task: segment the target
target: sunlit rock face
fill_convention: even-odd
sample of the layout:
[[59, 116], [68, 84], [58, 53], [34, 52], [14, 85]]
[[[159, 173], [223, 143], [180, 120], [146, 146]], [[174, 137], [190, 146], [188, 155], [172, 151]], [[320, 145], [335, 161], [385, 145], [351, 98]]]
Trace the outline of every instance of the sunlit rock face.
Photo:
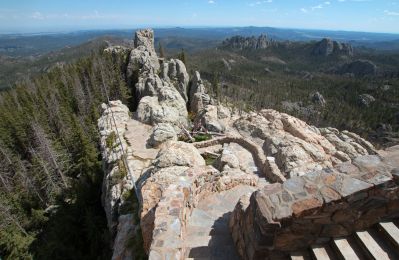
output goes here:
[[[132, 242], [142, 241], [143, 247], [150, 259], [180, 259], [197, 257], [210, 258], [220, 256], [220, 251], [227, 259], [256, 259], [312, 244], [316, 239], [348, 234], [376, 223], [377, 219], [397, 213], [397, 181], [399, 154], [397, 148], [379, 152], [368, 141], [353, 133], [332, 128], [318, 128], [290, 115], [267, 108], [256, 112], [243, 112], [227, 104], [218, 104], [208, 93], [206, 81], [196, 71], [191, 79], [183, 62], [175, 59], [170, 60], [158, 59], [154, 46], [154, 35], [151, 29], [136, 32], [134, 49], [110, 47], [106, 51], [116, 59], [122, 54], [128, 60], [127, 73], [131, 80], [137, 107], [136, 111], [131, 111], [118, 100], [102, 105], [103, 113], [98, 122], [105, 176], [104, 176], [102, 197], [109, 228], [113, 236], [114, 259], [135, 259], [135, 252], [127, 245]], [[367, 206], [354, 204], [354, 200], [366, 203], [370, 198], [369, 191], [386, 203], [385, 208], [376, 212], [359, 212], [351, 210], [352, 205], [357, 210]], [[243, 45], [266, 48], [270, 43], [263, 37]], [[345, 206], [341, 209], [331, 208], [328, 218], [322, 209], [331, 207], [330, 202], [338, 202]], [[359, 223], [345, 229], [338, 227], [343, 221], [348, 227], [354, 213]], [[316, 93], [313, 101], [322, 106], [325, 102], [321, 94]], [[195, 132], [201, 133], [203, 139], [187, 138]], [[234, 240], [223, 241], [217, 240], [230, 234]], [[207, 255], [198, 255], [198, 248], [206, 248]], [[327, 217], [329, 221], [337, 221], [328, 226], [324, 226]], [[136, 197], [136, 191], [139, 207], [132, 197]], [[303, 230], [304, 222], [307, 232]]]
[[353, 56], [353, 48], [350, 44], [342, 43], [326, 38], [315, 44], [317, 45], [312, 49], [312, 54], [318, 56], [343, 55], [346, 56]]

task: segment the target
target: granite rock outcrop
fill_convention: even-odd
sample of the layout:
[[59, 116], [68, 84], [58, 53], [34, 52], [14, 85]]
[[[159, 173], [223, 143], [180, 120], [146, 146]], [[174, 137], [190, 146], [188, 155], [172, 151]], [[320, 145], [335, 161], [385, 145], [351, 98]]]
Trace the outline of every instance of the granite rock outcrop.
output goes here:
[[337, 42], [327, 38], [325, 38], [320, 41], [316, 43], [312, 51], [312, 54], [318, 56], [325, 56], [325, 57], [333, 55], [338, 55], [353, 56], [353, 48], [350, 44]]
[[[274, 254], [287, 253], [290, 248], [300, 249], [321, 238], [334, 236], [344, 229], [337, 225], [345, 226], [346, 234], [368, 226], [383, 218], [397, 217], [397, 180], [399, 155], [397, 148], [378, 150], [368, 141], [353, 133], [332, 128], [317, 128], [287, 114], [266, 108], [256, 112], [244, 112], [215, 102], [207, 92], [206, 85], [197, 71], [191, 80], [183, 63], [177, 60], [158, 59], [154, 49], [152, 30], [143, 30], [136, 33], [135, 48], [131, 50], [115, 48], [108, 50], [113, 55], [124, 55], [129, 58], [127, 69], [132, 81], [138, 108], [132, 114], [127, 107], [118, 100], [102, 105], [103, 113], [98, 122], [100, 133], [104, 172], [102, 199], [113, 241], [113, 259], [134, 259], [135, 253], [126, 244], [130, 241], [143, 241], [143, 246], [150, 259], [185, 259], [199, 254], [198, 248], [204, 248], [202, 258], [217, 257], [219, 252], [229, 251], [229, 258], [256, 259]], [[337, 223], [319, 223], [315, 220], [324, 221], [323, 208], [330, 208], [332, 202], [338, 202], [344, 205], [344, 211], [331, 207], [329, 219], [336, 219]], [[352, 212], [356, 201], [361, 201], [359, 208], [364, 210], [354, 212], [360, 224], [347, 227], [351, 221], [344, 217], [344, 212]], [[375, 197], [383, 199], [383, 209], [371, 213], [366, 201]], [[254, 46], [264, 49], [267, 45], [263, 38], [242, 46]], [[228, 236], [228, 222], [233, 239], [220, 241], [220, 237]], [[312, 230], [309, 234], [300, 229], [303, 222]], [[194, 114], [193, 122], [189, 121], [187, 108]], [[191, 136], [199, 133], [201, 138], [197, 140]], [[307, 218], [314, 213], [315, 218]]]

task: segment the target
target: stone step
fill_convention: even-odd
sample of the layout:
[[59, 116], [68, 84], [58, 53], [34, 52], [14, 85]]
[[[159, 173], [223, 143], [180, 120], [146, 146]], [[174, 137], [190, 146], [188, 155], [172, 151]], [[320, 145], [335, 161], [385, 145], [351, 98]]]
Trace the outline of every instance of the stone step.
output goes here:
[[311, 259], [310, 255], [308, 251], [303, 250], [303, 251], [292, 252], [290, 255], [290, 259], [293, 260], [311, 260]]
[[380, 246], [369, 232], [370, 231], [361, 231], [355, 233], [355, 237], [363, 250], [363, 251], [369, 259], [383, 260], [387, 260], [390, 259], [387, 253]]
[[311, 252], [314, 259], [321, 260], [326, 260], [333, 259], [335, 258], [331, 258], [328, 252], [327, 253], [328, 250], [325, 245], [323, 246], [311, 246]]
[[392, 222], [380, 222], [377, 227], [378, 229], [381, 233], [390, 243], [395, 249], [398, 253], [399, 251], [399, 228]]
[[361, 258], [357, 255], [355, 251], [352, 247], [347, 238], [336, 238], [338, 239], [333, 239], [332, 244], [332, 248], [335, 249], [336, 254], [338, 255], [340, 259], [349, 260], [360, 260]]

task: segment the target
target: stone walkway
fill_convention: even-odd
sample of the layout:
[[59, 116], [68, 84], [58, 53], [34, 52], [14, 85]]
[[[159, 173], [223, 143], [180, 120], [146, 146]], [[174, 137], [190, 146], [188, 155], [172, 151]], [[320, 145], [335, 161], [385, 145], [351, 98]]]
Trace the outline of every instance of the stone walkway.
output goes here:
[[[260, 177], [257, 187], [242, 185], [237, 186], [229, 190], [212, 194], [202, 200], [192, 212], [186, 229], [184, 242], [186, 255], [187, 259], [210, 259], [221, 260], [226, 259], [231, 260], [240, 259], [236, 251], [230, 232], [229, 225], [228, 226], [230, 215], [242, 195], [247, 194], [251, 194], [256, 190], [264, 186], [268, 183], [264, 178]], [[258, 175], [259, 173], [254, 161], [253, 155], [247, 149], [236, 143], [229, 143], [224, 145], [223, 155], [222, 157], [226, 156], [227, 162], [233, 160], [231, 156], [237, 159], [237, 167], [241, 170], [243, 174], [254, 175]]]
[[128, 156], [127, 160], [131, 171], [136, 181], [137, 181], [145, 170], [147, 168], [151, 165], [152, 160], [158, 155], [159, 149], [151, 148], [147, 146], [147, 140], [149, 140], [153, 127], [149, 125], [145, 124], [131, 118], [126, 125], [126, 132], [124, 133], [124, 137], [129, 146], [128, 145], [127, 156]]
[[[224, 192], [213, 194], [201, 201], [193, 211], [186, 229], [185, 245], [188, 259], [210, 259], [221, 260], [226, 259], [231, 260], [240, 259], [235, 249], [228, 225], [229, 217], [238, 201], [241, 196], [248, 193], [250, 194], [258, 188], [254, 187], [241, 185]], [[266, 184], [266, 181], [262, 181], [260, 185]]]

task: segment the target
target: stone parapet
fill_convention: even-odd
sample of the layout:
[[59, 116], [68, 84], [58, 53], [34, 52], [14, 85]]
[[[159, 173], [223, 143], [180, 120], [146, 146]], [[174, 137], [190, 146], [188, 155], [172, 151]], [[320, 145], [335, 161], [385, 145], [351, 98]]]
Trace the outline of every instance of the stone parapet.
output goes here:
[[[151, 231], [146, 229], [146, 221], [142, 221], [142, 226], [143, 232], [153, 236], [148, 237], [147, 245], [151, 244], [149, 252], [149, 259], [178, 259], [186, 254], [184, 246], [185, 228], [193, 209], [201, 199], [213, 193], [230, 189], [242, 184], [256, 187], [258, 180], [257, 176], [250, 176], [246, 174], [236, 175], [232, 173], [221, 173], [211, 166], [202, 166], [188, 169], [180, 174], [177, 175], [175, 180], [163, 191], [155, 209], [153, 209], [154, 216], [151, 218], [154, 224]], [[154, 190], [149, 186], [142, 188], [145, 189]], [[145, 240], [147, 235], [143, 235]]]
[[340, 164], [331, 169], [325, 169], [308, 173], [300, 177], [294, 177], [282, 183], [275, 183], [255, 192], [245, 204], [245, 197], [238, 203], [230, 220], [230, 226], [235, 244], [243, 259], [261, 259], [270, 258], [285, 254], [290, 251], [303, 249], [311, 245], [327, 242], [332, 238], [345, 236], [367, 228], [381, 221], [399, 217], [399, 145], [381, 152], [377, 155], [367, 155], [358, 157], [352, 161]]

